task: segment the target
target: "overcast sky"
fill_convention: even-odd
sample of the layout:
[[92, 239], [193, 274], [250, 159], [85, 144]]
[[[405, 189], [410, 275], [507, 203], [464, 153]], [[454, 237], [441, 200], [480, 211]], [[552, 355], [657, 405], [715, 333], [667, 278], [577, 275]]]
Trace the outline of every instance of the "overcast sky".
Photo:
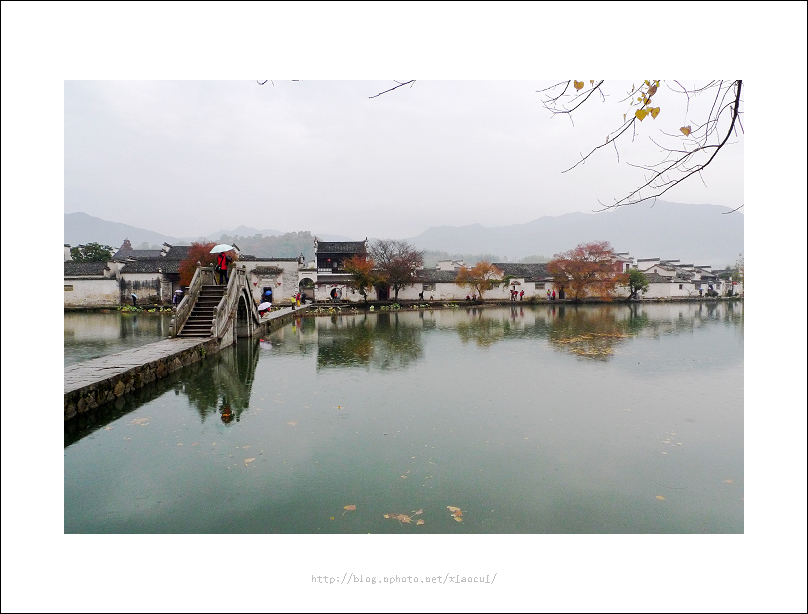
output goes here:
[[[491, 226], [524, 223], [545, 215], [592, 211], [620, 197], [638, 184], [644, 173], [628, 165], [658, 162], [664, 156], [649, 139], [661, 140], [662, 132], [677, 133], [680, 126], [699, 123], [714, 96], [692, 101], [688, 114], [683, 96], [672, 93], [664, 83], [653, 102], [662, 112], [640, 124], [633, 143], [627, 134], [616, 150], [604, 148], [580, 168], [561, 174], [585, 152], [604, 141], [606, 133], [621, 126], [632, 82], [611, 81], [604, 87], [608, 100], [594, 97], [574, 115], [575, 126], [564, 116], [554, 116], [543, 107], [541, 90], [558, 81], [476, 81], [420, 80], [375, 98], [369, 97], [395, 86], [394, 81], [272, 80], [263, 85], [251, 81], [66, 81], [65, 86], [65, 212], [81, 212], [175, 236], [191, 236], [244, 225], [262, 229], [398, 238], [417, 235], [430, 226], [480, 224]], [[735, 209], [743, 203], [743, 137], [740, 133], [702, 176], [666, 193], [666, 201], [719, 204]]]

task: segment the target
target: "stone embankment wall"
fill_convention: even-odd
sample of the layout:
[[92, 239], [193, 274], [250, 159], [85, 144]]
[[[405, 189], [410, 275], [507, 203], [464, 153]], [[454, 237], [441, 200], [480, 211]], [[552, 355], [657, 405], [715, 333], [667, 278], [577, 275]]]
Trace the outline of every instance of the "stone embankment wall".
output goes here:
[[201, 359], [208, 355], [217, 353], [220, 349], [217, 340], [212, 339], [203, 343], [169, 356], [145, 363], [100, 381], [69, 392], [64, 394], [64, 421], [69, 420], [77, 415], [97, 408], [102, 405], [113, 401], [125, 394], [129, 393]]

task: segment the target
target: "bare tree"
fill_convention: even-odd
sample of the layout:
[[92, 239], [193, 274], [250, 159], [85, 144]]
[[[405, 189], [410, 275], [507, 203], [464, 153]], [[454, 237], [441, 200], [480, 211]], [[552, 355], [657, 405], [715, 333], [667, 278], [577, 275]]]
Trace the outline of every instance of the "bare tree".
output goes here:
[[415, 83], [415, 80], [408, 80], [410, 81], [403, 82], [395, 81], [397, 85], [387, 90], [378, 93], [372, 96], [369, 96], [370, 99], [375, 98], [392, 91], [400, 87], [407, 85], [411, 85]]
[[[729, 81], [711, 81], [704, 86], [688, 88], [675, 80], [665, 86], [674, 94], [685, 97], [689, 113], [691, 101], [698, 97], [711, 96], [712, 103], [706, 115], [679, 129], [680, 134], [660, 133], [665, 138], [651, 139], [660, 149], [661, 159], [656, 163], [639, 165], [629, 164], [649, 172], [641, 184], [611, 204], [600, 203], [604, 210], [634, 204], [659, 197], [670, 189], [694, 175], [699, 175], [729, 142], [731, 137], [744, 131], [741, 120], [743, 80]], [[650, 116], [653, 121], [662, 109], [652, 104], [661, 84], [661, 80], [647, 80], [638, 88], [632, 88], [621, 101], [628, 104], [628, 111], [623, 114], [623, 124], [607, 135], [604, 143], [594, 147], [576, 163], [562, 172], [567, 172], [586, 162], [596, 151], [611, 145], [617, 153], [617, 142], [621, 137], [634, 139], [638, 123]], [[554, 115], [567, 115], [572, 122], [572, 114], [594, 96], [605, 100], [604, 81], [589, 81], [589, 88], [581, 81], [564, 81], [539, 92], [544, 94], [543, 105]]]
[[386, 239], [376, 241], [370, 249], [371, 256], [381, 274], [394, 290], [394, 298], [398, 301], [398, 293], [401, 288], [414, 284], [416, 277], [416, 271], [423, 266], [423, 260], [424, 252], [417, 250], [407, 242], [399, 240]]

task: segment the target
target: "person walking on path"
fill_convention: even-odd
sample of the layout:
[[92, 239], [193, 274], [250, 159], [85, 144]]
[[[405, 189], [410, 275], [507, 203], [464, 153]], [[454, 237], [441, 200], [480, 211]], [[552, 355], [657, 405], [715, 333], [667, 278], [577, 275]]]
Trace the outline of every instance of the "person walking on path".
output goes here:
[[524, 296], [524, 290], [521, 290], [519, 296], [519, 300], [522, 301]]
[[135, 307], [137, 307], [137, 295], [134, 293], [132, 293], [131, 296], [132, 301], [132, 305]]
[[552, 292], [552, 300], [555, 301], [556, 299], [556, 292], [554, 289]]
[[551, 292], [549, 288], [547, 291], [547, 300], [549, 301], [551, 298]]

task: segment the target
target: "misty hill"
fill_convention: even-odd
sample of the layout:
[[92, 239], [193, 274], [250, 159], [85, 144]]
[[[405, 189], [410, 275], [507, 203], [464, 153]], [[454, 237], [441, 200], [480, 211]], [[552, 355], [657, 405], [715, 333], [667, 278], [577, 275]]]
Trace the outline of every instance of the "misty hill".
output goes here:
[[107, 221], [79, 212], [64, 215], [64, 243], [74, 246], [91, 242], [95, 242], [116, 248], [121, 246], [124, 240], [128, 238], [135, 248], [144, 242], [159, 246], [165, 241], [173, 245], [189, 243], [178, 238], [152, 231], [121, 223]]
[[533, 254], [545, 254], [549, 256], [571, 249], [581, 243], [599, 240], [609, 241], [617, 252], [628, 252], [635, 258], [661, 257], [681, 260], [685, 262], [719, 267], [735, 262], [739, 253], [744, 250], [744, 216], [739, 212], [723, 215], [729, 208], [711, 205], [692, 205], [657, 201], [653, 208], [645, 204], [624, 207], [600, 213], [573, 213], [557, 216], [544, 216], [524, 224], [495, 227], [484, 227], [478, 224], [458, 227], [450, 226], [433, 227], [408, 241], [420, 249], [441, 250], [451, 253], [475, 253], [486, 252], [506, 255], [511, 261]]
[[[209, 241], [220, 242], [223, 237], [240, 237], [243, 241], [235, 240], [243, 252], [259, 256], [284, 257], [297, 257], [302, 251], [305, 255], [313, 251], [313, 237], [297, 237], [280, 240], [288, 234], [298, 235], [302, 233], [285, 233], [279, 230], [269, 229], [260, 230], [242, 225], [230, 230], [222, 230], [195, 237], [176, 237], [122, 223], [108, 221], [81, 212], [64, 214], [64, 243], [74, 246], [94, 242], [113, 247], [120, 247], [125, 239], [129, 239], [134, 248], [138, 248], [143, 242], [158, 248], [165, 242], [174, 245], [190, 244], [195, 241]], [[277, 241], [270, 241], [260, 248], [261, 253], [250, 252], [248, 248], [243, 247], [241, 243], [261, 245], [257, 235], [261, 235], [266, 238], [277, 237]], [[346, 241], [351, 239], [336, 235], [318, 234], [321, 240], [334, 241]], [[276, 247], [282, 249], [285, 253], [263, 252]], [[302, 249], [304, 240], [310, 241], [306, 249]], [[252, 243], [245, 238], [255, 239]]]
[[256, 235], [261, 235], [265, 237], [284, 235], [283, 231], [271, 229], [258, 230], [258, 229], [241, 225], [236, 228], [231, 230], [222, 230], [206, 235], [204, 237], [218, 242], [223, 235], [234, 236], [241, 236], [252, 237]]

